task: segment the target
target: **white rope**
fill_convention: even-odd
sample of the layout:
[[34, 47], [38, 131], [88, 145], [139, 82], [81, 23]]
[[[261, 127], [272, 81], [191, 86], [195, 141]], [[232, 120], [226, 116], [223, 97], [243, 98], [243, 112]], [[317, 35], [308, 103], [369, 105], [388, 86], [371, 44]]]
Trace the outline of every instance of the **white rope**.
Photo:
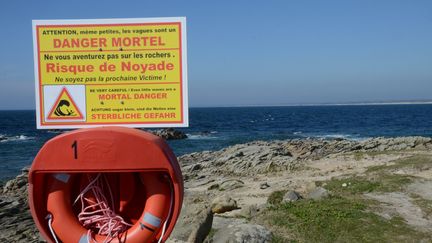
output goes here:
[[59, 243], [59, 242], [54, 231], [52, 227], [52, 218], [53, 218], [51, 214], [48, 214], [46, 217], [47, 220], [48, 218], [48, 226], [50, 230], [51, 234], [55, 241], [55, 243]]
[[[163, 239], [166, 232], [166, 227], [170, 216], [171, 216], [173, 205], [174, 200], [173, 196], [174, 196], [172, 184], [171, 183], [169, 179], [168, 182], [170, 186], [170, 206], [167, 219], [165, 221], [163, 225], [162, 230], [161, 236], [158, 241], [158, 243], [161, 243]], [[54, 231], [52, 227], [52, 218], [53, 218], [51, 214], [46, 215], [46, 219], [48, 219], [48, 226], [50, 230], [51, 234], [55, 241], [55, 243], [59, 243], [59, 242]], [[94, 183], [99, 177], [100, 173], [91, 183], [89, 183], [88, 187]], [[74, 203], [75, 204], [78, 200], [78, 198], [77, 198]], [[87, 192], [89, 188], [85, 188], [88, 189], [83, 191]], [[90, 239], [88, 239], [89, 241], [90, 243]], [[167, 179], [166, 175], [165, 178]]]
[[[174, 202], [173, 195], [173, 188], [171, 183], [170, 180], [167, 180], [170, 186], [170, 192], [171, 190], [170, 197], [170, 206], [167, 219], [165, 221], [163, 225], [161, 236], [158, 241], [158, 243], [161, 243], [164, 237], [165, 231], [166, 231], [166, 227], [168, 220], [171, 215], [171, 213], [173, 205], [173, 200]], [[165, 179], [167, 179], [167, 177], [165, 174]]]
[[[105, 175], [99, 173], [92, 181], [90, 175], [88, 178], [90, 182], [80, 193], [74, 203], [81, 201], [81, 211], [78, 215], [78, 220], [85, 228], [89, 229], [88, 234], [88, 242], [95, 242], [91, 234], [93, 230], [98, 234], [105, 236], [103, 243], [111, 242], [116, 237], [121, 235], [127, 228], [132, 226], [132, 225], [124, 221], [124, 219], [114, 211], [114, 199], [109, 182]], [[95, 198], [91, 200], [84, 195], [88, 192], [91, 192]], [[111, 204], [109, 204], [109, 200], [105, 194], [109, 193]]]

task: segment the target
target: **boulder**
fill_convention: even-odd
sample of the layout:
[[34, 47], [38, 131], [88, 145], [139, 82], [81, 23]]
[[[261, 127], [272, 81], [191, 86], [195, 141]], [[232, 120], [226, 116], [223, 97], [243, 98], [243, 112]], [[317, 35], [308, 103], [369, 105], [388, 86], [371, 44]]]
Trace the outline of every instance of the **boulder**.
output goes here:
[[318, 200], [329, 197], [329, 193], [325, 188], [321, 187], [318, 187], [316, 188], [308, 194], [308, 197], [309, 199]]
[[216, 232], [212, 238], [213, 243], [264, 243], [271, 242], [272, 237], [271, 232], [264, 227], [260, 225], [250, 224], [244, 223], [242, 224], [230, 224], [216, 231]]
[[172, 128], [168, 128], [164, 129], [151, 131], [150, 132], [157, 136], [161, 137], [167, 140], [183, 139], [187, 138], [187, 136], [184, 132], [176, 130]]
[[195, 198], [184, 198], [186, 199], [184, 203], [179, 217], [175, 227], [169, 239], [176, 239], [176, 242], [202, 242], [206, 237], [210, 231], [212, 226], [213, 220], [213, 214], [211, 208], [205, 206], [206, 202], [194, 202]]
[[258, 207], [257, 205], [253, 204], [254, 205], [249, 205], [243, 206], [238, 214], [238, 216], [240, 216], [246, 218], [252, 218], [257, 215], [259, 214], [259, 213], [262, 209], [262, 207]]
[[[3, 187], [3, 190], [2, 190], [4, 194], [13, 195], [22, 194], [20, 193], [26, 192], [27, 188], [28, 174], [26, 170], [27, 169], [23, 169], [21, 174], [14, 178], [14, 179], [7, 181]], [[18, 195], [23, 197], [23, 198], [27, 199], [27, 195]]]
[[297, 201], [302, 198], [300, 194], [295, 191], [289, 191], [283, 196], [282, 203], [290, 202], [294, 202]]
[[189, 243], [187, 242], [182, 240], [174, 239], [170, 237], [171, 238], [167, 239], [167, 241], [164, 242], [166, 243]]
[[219, 184], [215, 183], [217, 184], [213, 184], [208, 187], [207, 190], [215, 190], [219, 189]]
[[197, 164], [191, 166], [190, 168], [190, 172], [198, 171], [202, 169], [203, 168], [201, 164], [197, 163]]
[[228, 191], [243, 187], [244, 186], [244, 182], [240, 180], [234, 179], [229, 179], [231, 180], [226, 180], [219, 184], [219, 190], [224, 191]]
[[7, 242], [44, 242], [39, 233], [32, 219], [27, 200], [27, 195], [28, 167], [21, 170], [23, 171], [17, 177], [5, 183], [2, 190], [0, 190], [0, 241]]
[[187, 242], [192, 243], [202, 243], [205, 239], [209, 233], [212, 227], [213, 219], [213, 214], [211, 209], [207, 208], [206, 210], [202, 210], [197, 216], [193, 222], [193, 227], [191, 232], [188, 238]]
[[233, 199], [230, 197], [226, 195], [221, 195], [223, 196], [216, 197], [212, 202], [211, 208], [213, 213], [222, 213], [238, 209], [237, 202]]
[[266, 189], [270, 187], [270, 185], [266, 182], [260, 184], [260, 189]]

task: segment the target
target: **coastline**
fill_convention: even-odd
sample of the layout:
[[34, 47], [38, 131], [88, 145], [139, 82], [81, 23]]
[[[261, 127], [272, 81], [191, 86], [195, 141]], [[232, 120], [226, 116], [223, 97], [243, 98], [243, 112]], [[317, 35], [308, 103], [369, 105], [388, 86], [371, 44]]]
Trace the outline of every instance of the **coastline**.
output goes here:
[[[432, 105], [432, 100], [428, 100], [424, 101], [384, 101], [380, 102], [380, 101], [376, 102], [372, 101], [358, 102], [352, 102], [330, 103], [311, 103], [277, 104], [253, 104], [233, 105], [235, 104], [229, 105], [222, 105], [200, 106], [190, 106], [190, 109], [213, 108], [242, 108], [265, 107], [299, 107], [318, 106], [316, 107], [325, 106], [377, 106], [384, 105], [382, 106], [393, 105]], [[0, 109], [0, 111], [35, 111], [35, 109], [21, 108], [17, 108], [13, 109]]]
[[[325, 232], [311, 221], [307, 226], [313, 229], [309, 235], [302, 235], [302, 228], [298, 225], [300, 218], [284, 210], [288, 206], [297, 210], [308, 208], [304, 213], [312, 213], [311, 205], [321, 207], [336, 204], [343, 215], [338, 219], [356, 225], [365, 220], [378, 220], [369, 223], [374, 227], [381, 228], [386, 238], [373, 238], [378, 236], [365, 234], [361, 231], [365, 238], [357, 238], [356, 231], [347, 235], [343, 227], [338, 225], [333, 231], [334, 236], [338, 234], [354, 241], [371, 240], [394, 240], [408, 242], [413, 239], [424, 240], [431, 240], [432, 226], [432, 193], [426, 189], [432, 185], [432, 139], [425, 137], [398, 137], [394, 138], [375, 138], [359, 141], [340, 139], [297, 139], [270, 141], [255, 141], [227, 147], [217, 151], [205, 151], [188, 154], [179, 157], [185, 183], [185, 197], [182, 212], [176, 227], [168, 242], [199, 242], [204, 239], [208, 242], [222, 242], [226, 241], [239, 242], [246, 239], [255, 239], [259, 242], [283, 242], [288, 240], [305, 241]], [[27, 168], [16, 178], [5, 183], [0, 194], [0, 239], [10, 242], [41, 242], [27, 208]], [[347, 202], [350, 209], [352, 202], [363, 205], [352, 218], [350, 212], [346, 215], [343, 207]], [[275, 222], [279, 215], [292, 219], [290, 228], [285, 226], [283, 220]], [[325, 215], [331, 225], [333, 215]], [[329, 238], [323, 242], [334, 240], [338, 238]], [[399, 227], [400, 231], [394, 231], [395, 227]]]

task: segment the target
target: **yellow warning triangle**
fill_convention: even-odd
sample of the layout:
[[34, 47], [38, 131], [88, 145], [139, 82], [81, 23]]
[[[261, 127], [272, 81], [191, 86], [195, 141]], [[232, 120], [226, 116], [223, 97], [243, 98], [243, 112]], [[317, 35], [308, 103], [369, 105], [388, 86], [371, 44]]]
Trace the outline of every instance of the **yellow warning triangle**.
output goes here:
[[68, 120], [75, 119], [83, 119], [83, 116], [81, 112], [70, 95], [65, 86], [60, 93], [49, 113], [48, 118], [49, 119], [64, 119]]

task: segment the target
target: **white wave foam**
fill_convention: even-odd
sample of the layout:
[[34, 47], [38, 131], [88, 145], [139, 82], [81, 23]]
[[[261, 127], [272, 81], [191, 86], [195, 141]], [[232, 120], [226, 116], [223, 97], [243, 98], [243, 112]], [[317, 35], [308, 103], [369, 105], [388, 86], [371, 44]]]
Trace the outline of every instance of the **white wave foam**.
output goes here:
[[364, 140], [369, 138], [367, 137], [362, 137], [357, 134], [353, 134], [333, 133], [326, 134], [318, 133], [302, 133], [300, 130], [299, 132], [295, 132], [292, 134], [307, 138], [312, 138], [331, 139], [344, 139], [348, 140], [359, 141]]
[[318, 138], [329, 139], [343, 139], [355, 141], [359, 141], [367, 139], [367, 137], [360, 137], [359, 135], [347, 134], [326, 134], [318, 136], [317, 136]]
[[325, 134], [323, 135], [318, 135], [317, 137], [321, 138], [338, 139], [347, 139], [352, 137], [352, 135], [348, 134]]
[[0, 135], [0, 142], [4, 142], [21, 141], [26, 141], [34, 139], [34, 137], [24, 136], [26, 135], [10, 136]]
[[[218, 137], [209, 135], [210, 134], [185, 134], [187, 135], [187, 139], [196, 140], [215, 139], [219, 138]], [[212, 134], [214, 133], [209, 133]]]

